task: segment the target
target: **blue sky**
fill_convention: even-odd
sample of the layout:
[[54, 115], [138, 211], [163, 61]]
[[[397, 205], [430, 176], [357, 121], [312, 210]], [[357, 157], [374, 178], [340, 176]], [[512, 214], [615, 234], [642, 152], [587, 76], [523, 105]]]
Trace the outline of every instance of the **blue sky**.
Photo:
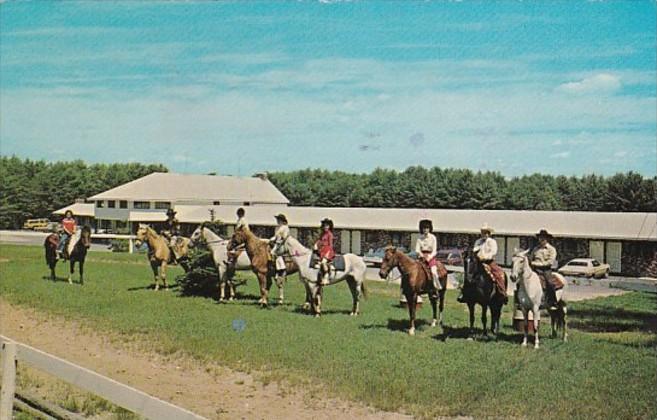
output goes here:
[[657, 174], [657, 3], [653, 0], [618, 1], [372, 2], [134, 2], [126, 1], [38, 2], [0, 1], [0, 153], [50, 161], [80, 159], [90, 162], [161, 162], [176, 172], [248, 175], [258, 171], [292, 170], [309, 167], [367, 173], [376, 167], [401, 169], [416, 165], [494, 170], [510, 176], [536, 172], [573, 175], [635, 171], [651, 177]]

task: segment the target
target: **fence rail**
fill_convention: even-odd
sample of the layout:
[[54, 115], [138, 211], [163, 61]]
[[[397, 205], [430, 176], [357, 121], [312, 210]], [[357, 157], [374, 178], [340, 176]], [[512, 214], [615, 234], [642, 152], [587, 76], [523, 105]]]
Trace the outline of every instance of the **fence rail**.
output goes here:
[[11, 419], [15, 393], [16, 362], [23, 362], [78, 387], [95, 394], [113, 403], [144, 417], [154, 419], [167, 419], [198, 420], [204, 418], [192, 412], [164, 401], [85, 368], [24, 344], [16, 342], [0, 334], [0, 341], [2, 345], [2, 364], [3, 368], [2, 385], [0, 396], [0, 419]]

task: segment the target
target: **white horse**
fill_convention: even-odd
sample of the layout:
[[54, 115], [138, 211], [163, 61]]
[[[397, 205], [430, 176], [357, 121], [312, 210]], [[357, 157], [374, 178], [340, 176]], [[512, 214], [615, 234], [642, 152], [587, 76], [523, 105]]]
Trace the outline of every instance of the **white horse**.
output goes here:
[[[524, 338], [522, 344], [523, 348], [527, 346], [528, 336], [528, 324], [529, 326], [528, 314], [531, 309], [533, 316], [535, 341], [534, 346], [535, 350], [539, 348], [539, 337], [540, 307], [543, 297], [543, 291], [540, 279], [537, 273], [531, 268], [527, 254], [528, 250], [516, 252], [513, 257], [513, 268], [511, 278], [513, 282], [519, 281], [517, 297], [518, 301], [516, 304], [520, 306], [524, 319]], [[559, 273], [552, 273], [560, 277], [564, 285], [562, 289], [556, 291], [557, 309], [549, 312], [551, 319], [552, 337], [556, 337], [558, 327], [562, 330], [562, 338], [565, 343], [567, 340], [567, 324], [566, 320], [567, 310], [566, 302], [563, 298], [566, 286], [566, 281]]]
[[[312, 251], [305, 247], [295, 238], [290, 235], [284, 242], [284, 248], [292, 257], [299, 268], [299, 277], [306, 287], [307, 294], [311, 299], [311, 308], [318, 318], [321, 313], [322, 286], [319, 280], [319, 269], [311, 266], [312, 255]], [[366, 291], [364, 282], [366, 271], [366, 265], [361, 257], [354, 254], [344, 254], [345, 267], [344, 271], [337, 271], [329, 279], [329, 286], [340, 282], [346, 280], [348, 284], [352, 295], [353, 305], [350, 315], [354, 316], [359, 314], [359, 302], [361, 294], [366, 297]]]
[[[228, 240], [222, 238], [207, 227], [200, 225], [192, 234], [190, 240], [192, 245], [197, 245], [202, 238], [204, 240], [212, 254], [213, 260], [218, 273], [218, 281], [220, 293], [219, 301], [222, 302], [226, 299], [225, 294], [226, 284], [229, 288], [229, 295], [228, 300], [232, 301], [235, 295], [234, 284], [232, 280], [232, 273], [229, 273], [229, 265], [228, 267], [229, 254], [227, 248]], [[238, 258], [234, 265], [234, 270], [250, 270], [251, 263], [246, 252], [241, 252]]]

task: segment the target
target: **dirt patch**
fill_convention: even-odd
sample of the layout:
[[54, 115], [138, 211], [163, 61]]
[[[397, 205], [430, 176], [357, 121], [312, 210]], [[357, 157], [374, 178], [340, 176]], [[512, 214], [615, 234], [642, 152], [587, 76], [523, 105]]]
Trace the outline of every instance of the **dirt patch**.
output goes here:
[[[323, 396], [318, 396], [283, 383], [264, 384], [256, 379], [259, 375], [238, 372], [214, 363], [204, 364], [190, 358], [165, 356], [152, 352], [137, 351], [134, 344], [122, 344], [116, 338], [98, 334], [81, 327], [78, 323], [46, 315], [33, 310], [10, 304], [0, 298], [0, 334], [73, 362], [199, 414], [212, 419], [237, 418], [277, 419], [282, 418], [309, 419], [342, 419], [347, 418], [370, 419], [392, 419], [411, 418], [402, 414], [377, 411], [360, 404]], [[139, 348], [148, 343], [140, 343]]]

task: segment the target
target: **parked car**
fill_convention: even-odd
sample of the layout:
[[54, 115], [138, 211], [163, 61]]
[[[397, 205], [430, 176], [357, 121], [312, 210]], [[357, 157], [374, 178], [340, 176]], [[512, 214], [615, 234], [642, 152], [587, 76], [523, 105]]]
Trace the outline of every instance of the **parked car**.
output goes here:
[[[382, 247], [375, 249], [371, 249], [366, 253], [364, 254], [363, 259], [365, 263], [369, 266], [380, 267], [384, 256], [386, 247]], [[414, 258], [415, 253], [413, 251], [409, 252], [403, 247], [397, 247], [398, 250], [400, 250], [412, 258]]]
[[461, 250], [457, 248], [448, 248], [444, 249], [440, 249], [436, 255], [437, 260], [441, 262], [446, 265], [459, 266], [463, 266], [463, 258]]
[[47, 218], [38, 218], [36, 219], [28, 219], [24, 222], [23, 229], [42, 231], [48, 230], [48, 226], [50, 222]]
[[577, 258], [570, 261], [557, 270], [563, 275], [593, 277], [598, 278], [603, 278], [607, 277], [610, 270], [609, 264], [603, 263], [591, 258]]

